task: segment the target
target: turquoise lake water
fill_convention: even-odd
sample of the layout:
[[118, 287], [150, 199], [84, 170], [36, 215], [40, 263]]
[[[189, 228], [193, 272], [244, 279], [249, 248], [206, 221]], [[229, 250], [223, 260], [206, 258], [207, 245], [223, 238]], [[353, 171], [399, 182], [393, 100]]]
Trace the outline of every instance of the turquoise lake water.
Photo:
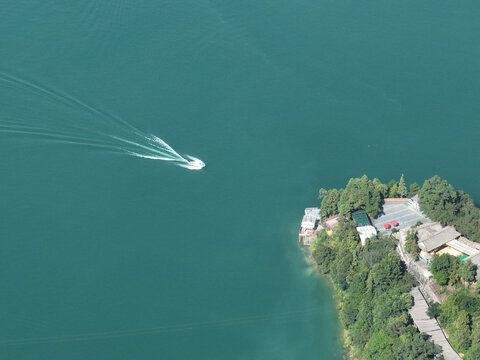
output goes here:
[[[0, 52], [0, 358], [5, 359], [342, 359], [337, 314], [327, 283], [310, 273], [296, 240], [303, 207], [315, 205], [318, 187], [342, 187], [350, 177], [366, 174], [387, 181], [404, 173], [408, 183], [439, 174], [480, 201], [478, 156], [480, 79], [479, 2], [307, 1], [95, 1], [61, 2], [2, 1]], [[165, 161], [145, 159], [85, 143], [117, 144], [111, 136], [134, 138], [133, 130], [120, 121], [164, 140], [181, 154], [190, 154], [208, 163], [203, 171], [191, 171]]]

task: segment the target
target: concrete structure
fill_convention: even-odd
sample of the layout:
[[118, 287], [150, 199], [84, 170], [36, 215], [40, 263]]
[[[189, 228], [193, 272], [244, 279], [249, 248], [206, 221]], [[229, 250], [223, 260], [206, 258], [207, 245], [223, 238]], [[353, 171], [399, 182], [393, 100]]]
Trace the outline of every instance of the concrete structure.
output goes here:
[[363, 247], [367, 241], [365, 240], [373, 236], [376, 236], [377, 234], [376, 228], [370, 225], [366, 226], [356, 227], [356, 229], [360, 237], [361, 243]]
[[316, 217], [318, 219], [320, 219], [320, 209], [315, 207], [313, 208], [306, 208], [305, 211], [305, 215], [312, 215]]
[[305, 245], [309, 246], [315, 241], [316, 237], [316, 231], [312, 229], [305, 229], [301, 228], [299, 234], [299, 242], [301, 242]]
[[305, 229], [310, 229], [308, 230], [314, 229], [316, 224], [318, 220], [318, 218], [313, 215], [304, 215], [302, 220], [301, 227]]
[[426, 313], [428, 305], [422, 294], [416, 286], [410, 292], [414, 300], [414, 304], [409, 312], [415, 324], [421, 333], [423, 332], [429, 335], [432, 342], [441, 347], [443, 356], [444, 356], [445, 360], [461, 360], [461, 358], [453, 349], [449, 343], [443, 331], [435, 318], [431, 319]]
[[305, 245], [310, 246], [312, 242], [314, 242], [316, 238], [316, 234], [318, 230], [326, 230], [335, 227], [338, 223], [337, 219], [339, 215], [336, 215], [326, 219], [320, 219], [320, 210], [317, 208], [306, 208], [303, 216], [301, 225], [299, 233], [299, 241]]
[[306, 208], [304, 211], [305, 216], [303, 216], [299, 233], [299, 242], [301, 242], [305, 245], [310, 245], [316, 238], [316, 231], [318, 224], [320, 216], [320, 208]]

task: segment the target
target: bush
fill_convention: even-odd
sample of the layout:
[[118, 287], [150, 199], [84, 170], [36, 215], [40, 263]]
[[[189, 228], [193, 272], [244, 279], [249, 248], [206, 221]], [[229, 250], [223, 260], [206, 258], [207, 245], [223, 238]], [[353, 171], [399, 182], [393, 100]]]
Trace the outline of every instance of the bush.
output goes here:
[[437, 318], [441, 313], [441, 308], [439, 303], [435, 302], [431, 302], [430, 304], [429, 302], [429, 307], [427, 311], [427, 315], [431, 318]]
[[413, 231], [409, 231], [406, 238], [405, 246], [405, 250], [416, 259], [418, 254], [419, 249], [417, 245], [417, 239], [414, 232]]
[[439, 285], [445, 285], [448, 283], [452, 284], [456, 284], [459, 278], [458, 271], [460, 263], [459, 259], [449, 254], [444, 254], [439, 256], [437, 255], [434, 256], [431, 263], [430, 268], [434, 278]]
[[362, 209], [373, 216], [376, 216], [380, 211], [380, 207], [382, 199], [380, 192], [365, 174], [360, 178], [354, 178], [350, 179], [345, 189], [342, 191], [338, 205], [338, 209], [341, 214], [349, 217], [353, 211]]
[[441, 312], [437, 319], [450, 335], [449, 339], [453, 347], [458, 351], [473, 354], [469, 349], [480, 341], [480, 324], [479, 320], [480, 312], [480, 296], [464, 288], [455, 292], [451, 295], [440, 305]]
[[474, 344], [465, 354], [464, 360], [480, 360], [480, 344]]
[[448, 283], [448, 275], [443, 272], [434, 272], [433, 275], [434, 278], [439, 285], [447, 285]]
[[459, 266], [458, 273], [461, 278], [465, 281], [468, 282], [472, 282], [475, 280], [476, 274], [476, 267], [472, 262], [468, 261], [462, 261]]

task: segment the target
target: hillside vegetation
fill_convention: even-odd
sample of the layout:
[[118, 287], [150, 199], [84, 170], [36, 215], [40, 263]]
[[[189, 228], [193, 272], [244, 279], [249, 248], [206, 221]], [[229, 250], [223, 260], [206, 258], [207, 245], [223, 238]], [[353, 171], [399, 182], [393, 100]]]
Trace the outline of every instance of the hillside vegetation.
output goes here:
[[[395, 191], [392, 195], [398, 196], [398, 182], [387, 186], [376, 179], [371, 182], [366, 175], [361, 178], [350, 179], [345, 189], [322, 190], [323, 197], [321, 210], [326, 216], [340, 212], [339, 223], [330, 236], [324, 231], [317, 232], [317, 239], [312, 246], [312, 255], [321, 273], [330, 278], [334, 286], [338, 301], [340, 318], [345, 330], [346, 345], [354, 357], [368, 360], [385, 359], [435, 359], [441, 350], [428, 340], [427, 335], [419, 333], [417, 329], [412, 323], [407, 311], [412, 305], [412, 298], [409, 292], [415, 282], [395, 252], [396, 242], [393, 236], [381, 235], [368, 239], [365, 246], [361, 246], [354, 223], [350, 218], [350, 213], [361, 208], [373, 216], [380, 212], [383, 197], [389, 194], [393, 186]], [[406, 188], [403, 182], [402, 189]]]

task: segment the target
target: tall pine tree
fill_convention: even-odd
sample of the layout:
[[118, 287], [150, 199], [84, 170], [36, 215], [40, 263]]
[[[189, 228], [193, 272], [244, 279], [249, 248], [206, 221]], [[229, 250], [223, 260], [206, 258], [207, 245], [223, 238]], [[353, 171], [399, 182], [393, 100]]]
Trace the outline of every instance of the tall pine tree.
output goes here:
[[398, 196], [402, 198], [406, 198], [408, 193], [407, 190], [404, 179], [404, 174], [402, 173], [400, 180], [398, 184], [397, 192]]

